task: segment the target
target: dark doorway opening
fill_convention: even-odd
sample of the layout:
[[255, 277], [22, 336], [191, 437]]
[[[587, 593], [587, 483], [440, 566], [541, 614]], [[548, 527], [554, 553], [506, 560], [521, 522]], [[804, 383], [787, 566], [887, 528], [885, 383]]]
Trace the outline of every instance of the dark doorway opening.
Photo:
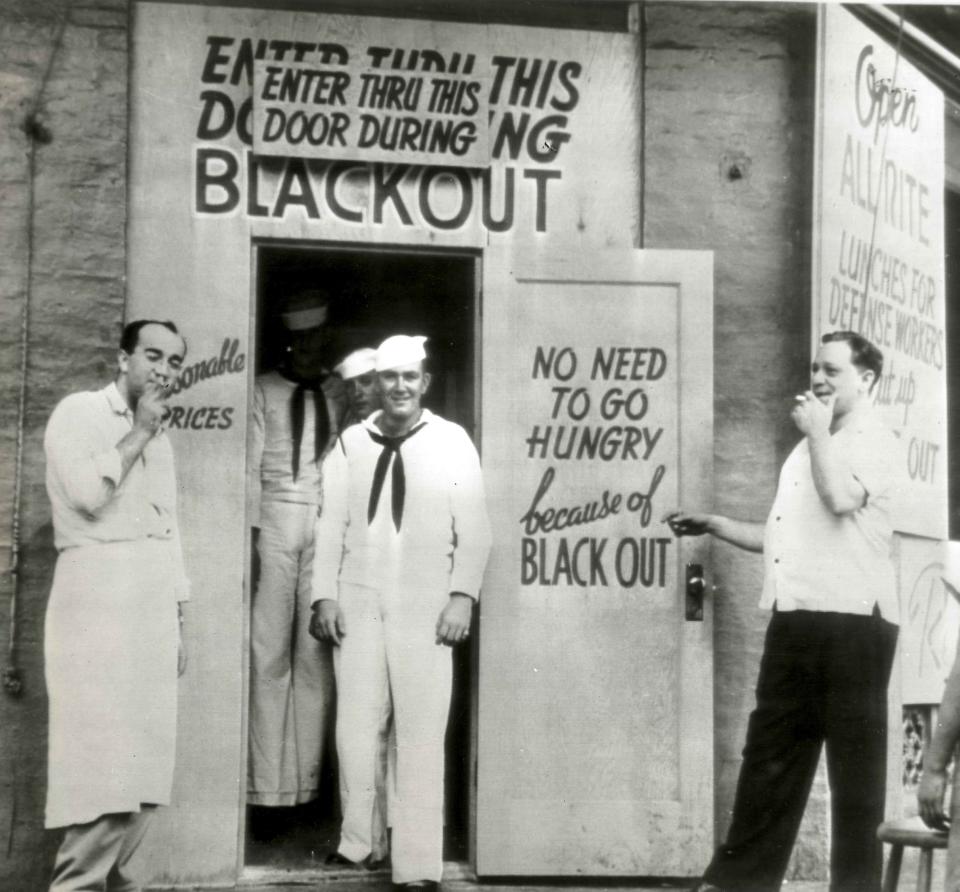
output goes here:
[[[435, 380], [423, 403], [433, 411], [462, 425], [477, 443], [477, 396], [476, 339], [478, 256], [464, 253], [403, 251], [366, 245], [336, 246], [270, 241], [256, 243], [256, 373], [267, 371], [280, 365], [285, 339], [278, 312], [286, 296], [308, 287], [323, 287], [332, 297], [328, 325], [331, 332], [329, 368], [357, 347], [375, 346], [391, 334], [426, 334], [430, 368]], [[337, 846], [340, 816], [335, 746], [331, 736], [317, 800], [291, 807], [247, 806], [245, 866], [286, 871], [317, 869]], [[468, 860], [473, 781], [472, 777], [476, 674], [476, 640], [470, 646], [455, 647], [453, 691], [446, 743], [446, 805], [444, 859], [450, 861]]]
[[283, 340], [278, 304], [289, 294], [303, 288], [322, 286], [334, 297], [329, 320], [334, 361], [360, 346], [374, 346], [391, 334], [425, 334], [428, 338], [427, 347], [435, 383], [423, 402], [432, 410], [462, 425], [473, 437], [476, 419], [474, 385], [474, 324], [477, 258], [472, 255], [440, 253], [402, 253], [386, 249], [309, 247], [263, 243], [257, 249], [257, 372], [269, 369], [279, 363]]

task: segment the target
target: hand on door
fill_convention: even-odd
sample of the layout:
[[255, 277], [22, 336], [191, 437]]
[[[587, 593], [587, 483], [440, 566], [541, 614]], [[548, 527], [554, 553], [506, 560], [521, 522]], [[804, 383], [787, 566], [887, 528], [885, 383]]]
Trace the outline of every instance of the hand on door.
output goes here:
[[708, 533], [720, 539], [750, 552], [759, 553], [763, 551], [764, 523], [739, 520], [722, 515], [691, 513], [678, 509], [666, 513], [660, 520], [666, 522], [676, 537], [698, 536]]
[[690, 513], [677, 509], [667, 513], [661, 518], [661, 522], [666, 522], [675, 536], [699, 536], [711, 531], [709, 527], [712, 515]]

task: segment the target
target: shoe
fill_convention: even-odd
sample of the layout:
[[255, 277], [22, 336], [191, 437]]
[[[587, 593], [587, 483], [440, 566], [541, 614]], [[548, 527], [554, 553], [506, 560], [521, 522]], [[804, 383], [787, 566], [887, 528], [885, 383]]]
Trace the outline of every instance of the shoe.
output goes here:
[[698, 880], [695, 885], [691, 888], [690, 892], [726, 892], [722, 888], [713, 885], [703, 880]]
[[389, 853], [379, 858], [374, 859], [373, 854], [367, 856], [362, 863], [365, 868], [369, 871], [382, 871], [391, 868], [391, 862]]
[[327, 867], [349, 869], [360, 869], [362, 865], [349, 859], [338, 851], [329, 853], [323, 864]]
[[398, 892], [439, 892], [441, 887], [439, 882], [430, 880], [420, 880], [404, 883], [394, 883], [392, 888]]

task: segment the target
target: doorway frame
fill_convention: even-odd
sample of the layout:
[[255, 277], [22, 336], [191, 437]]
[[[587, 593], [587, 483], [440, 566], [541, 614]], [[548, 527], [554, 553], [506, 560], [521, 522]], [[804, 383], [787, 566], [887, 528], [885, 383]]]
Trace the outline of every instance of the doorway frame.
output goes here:
[[[471, 327], [473, 414], [473, 439], [479, 454], [481, 448], [482, 420], [482, 285], [486, 254], [484, 248], [425, 246], [400, 242], [375, 242], [329, 239], [300, 239], [287, 236], [270, 236], [251, 233], [249, 240], [248, 351], [252, 361], [247, 364], [246, 411], [249, 416], [261, 345], [258, 337], [259, 283], [260, 253], [263, 248], [286, 248], [312, 252], [347, 253], [362, 255], [387, 255], [422, 258], [435, 257], [459, 257], [472, 264], [472, 289], [469, 322]], [[243, 622], [241, 737], [241, 761], [238, 767], [239, 797], [235, 875], [239, 886], [273, 881], [271, 876], [250, 877], [247, 862], [247, 769], [249, 753], [250, 629], [250, 614], [252, 603], [252, 539], [249, 518], [245, 516], [245, 565], [243, 593]], [[477, 633], [470, 638], [469, 683], [467, 786], [467, 870], [475, 872], [477, 828], [477, 773], [479, 670], [479, 612], [476, 613]], [[277, 874], [277, 879], [295, 879], [299, 876], [315, 877], [315, 871], [295, 870]]]

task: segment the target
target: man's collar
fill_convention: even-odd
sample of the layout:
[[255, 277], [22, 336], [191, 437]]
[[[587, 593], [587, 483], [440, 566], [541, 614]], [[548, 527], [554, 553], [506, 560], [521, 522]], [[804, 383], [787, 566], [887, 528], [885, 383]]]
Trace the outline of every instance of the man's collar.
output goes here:
[[121, 395], [118, 389], [115, 381], [104, 387], [103, 392], [112, 411], [121, 415], [129, 415], [133, 412]]
[[843, 425], [835, 431], [835, 435], [843, 432], [850, 433], [861, 433], [867, 430], [875, 428], [879, 421], [879, 417], [872, 402], [867, 402], [858, 406], [849, 414], [847, 419]]
[[[360, 424], [368, 430], [379, 435], [383, 435], [381, 428], [376, 424], [377, 420], [381, 417], [383, 410], [376, 410], [365, 418], [361, 420]], [[428, 408], [422, 408], [420, 417], [414, 426], [417, 426], [429, 422], [436, 417]]]

